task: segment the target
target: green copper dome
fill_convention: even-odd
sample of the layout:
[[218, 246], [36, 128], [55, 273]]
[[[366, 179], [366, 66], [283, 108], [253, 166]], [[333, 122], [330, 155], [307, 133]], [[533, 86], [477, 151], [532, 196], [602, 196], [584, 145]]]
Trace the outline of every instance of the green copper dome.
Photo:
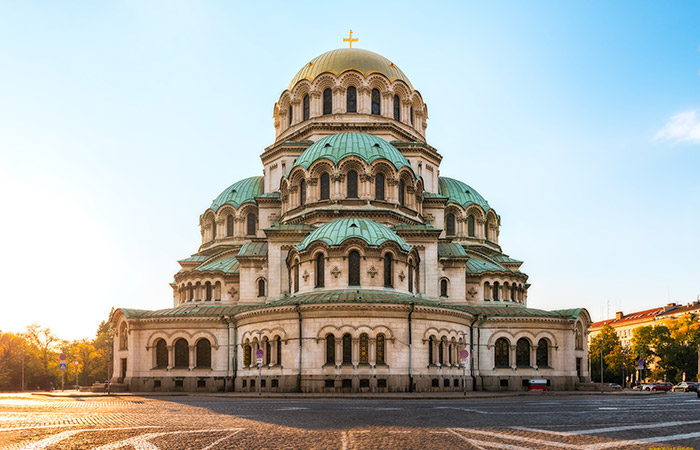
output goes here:
[[396, 243], [405, 251], [409, 251], [411, 248], [399, 235], [387, 227], [369, 219], [358, 219], [340, 219], [325, 224], [316, 229], [302, 240], [295, 248], [299, 251], [306, 249], [312, 242], [321, 241], [331, 246], [339, 245], [347, 239], [356, 238], [361, 239], [371, 246], [378, 246], [387, 241], [392, 241]]
[[246, 203], [255, 203], [254, 197], [262, 195], [263, 191], [263, 176], [255, 176], [238, 181], [230, 186], [221, 193], [213, 202], [210, 208], [216, 212], [221, 206], [228, 204], [232, 205], [237, 208]]
[[319, 75], [325, 72], [330, 72], [337, 76], [349, 70], [355, 70], [367, 76], [373, 73], [379, 73], [387, 77], [391, 83], [396, 80], [401, 80], [407, 84], [412, 91], [413, 88], [411, 83], [402, 71], [388, 59], [376, 53], [362, 49], [343, 48], [329, 51], [318, 56], [305, 65], [295, 76], [291, 81], [289, 85], [290, 91], [300, 80], [305, 79], [312, 81]]
[[397, 169], [410, 165], [401, 152], [386, 141], [375, 136], [364, 133], [349, 132], [335, 134], [321, 139], [310, 146], [297, 158], [294, 166], [302, 166], [307, 169], [317, 159], [327, 159], [336, 164], [346, 157], [352, 155], [358, 156], [369, 164], [378, 159], [383, 159], [388, 161]]
[[458, 180], [445, 177], [439, 177], [439, 194], [440, 194], [449, 198], [449, 202], [458, 204], [459, 205], [466, 209], [469, 205], [476, 204], [483, 208], [484, 211], [488, 211], [491, 208], [487, 201], [475, 190], [466, 184]]

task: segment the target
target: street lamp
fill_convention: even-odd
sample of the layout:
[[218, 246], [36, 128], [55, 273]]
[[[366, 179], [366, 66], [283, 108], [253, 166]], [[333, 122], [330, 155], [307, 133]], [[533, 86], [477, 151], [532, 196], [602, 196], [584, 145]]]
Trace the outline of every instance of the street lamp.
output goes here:
[[601, 336], [600, 341], [600, 349], [601, 369], [601, 394], [604, 394], [603, 371], [604, 370], [603, 365], [603, 340]]

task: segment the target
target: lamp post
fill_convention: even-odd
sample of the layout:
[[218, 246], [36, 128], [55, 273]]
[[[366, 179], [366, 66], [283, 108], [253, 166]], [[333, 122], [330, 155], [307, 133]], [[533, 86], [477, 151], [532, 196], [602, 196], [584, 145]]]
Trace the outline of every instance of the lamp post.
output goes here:
[[[257, 384], [258, 390], [258, 394], [261, 395], [261, 373], [262, 361], [256, 361], [258, 366], [258, 379]], [[262, 335], [262, 331], [257, 331], [258, 337], [258, 349], [262, 349], [262, 343], [261, 339]], [[255, 359], [259, 359], [261, 358], [257, 358], [257, 354]]]
[[603, 367], [603, 340], [604, 339], [600, 338], [600, 349], [601, 369], [601, 394], [604, 394], [604, 388], [603, 379], [604, 381], [603, 372], [604, 368]]
[[26, 349], [22, 348], [22, 356], [21, 375], [21, 391], [25, 391], [25, 372], [24, 368], [25, 364], [25, 350]]

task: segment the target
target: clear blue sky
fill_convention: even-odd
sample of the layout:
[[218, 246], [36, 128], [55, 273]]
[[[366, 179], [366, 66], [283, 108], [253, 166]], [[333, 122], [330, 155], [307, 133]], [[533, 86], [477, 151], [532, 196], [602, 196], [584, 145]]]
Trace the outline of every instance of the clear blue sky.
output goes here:
[[173, 298], [169, 284], [181, 258], [195, 252], [200, 242], [198, 218], [215, 196], [234, 181], [261, 173], [259, 153], [274, 141], [272, 106], [299, 68], [318, 54], [340, 46], [349, 29], [361, 40], [355, 45], [387, 56], [404, 71], [429, 105], [428, 140], [445, 156], [441, 174], [462, 179], [480, 192], [502, 217], [501, 242], [505, 252], [526, 262], [522, 268], [530, 277], [529, 307], [548, 309], [584, 306], [596, 320], [619, 309], [629, 312], [667, 303], [694, 301], [700, 290], [700, 2], [386, 2], [269, 2], [133, 1], [115, 2], [0, 2], [0, 233], [2, 301], [1, 331], [19, 331], [34, 320], [68, 339], [91, 336], [112, 306], [152, 309], [170, 307]]

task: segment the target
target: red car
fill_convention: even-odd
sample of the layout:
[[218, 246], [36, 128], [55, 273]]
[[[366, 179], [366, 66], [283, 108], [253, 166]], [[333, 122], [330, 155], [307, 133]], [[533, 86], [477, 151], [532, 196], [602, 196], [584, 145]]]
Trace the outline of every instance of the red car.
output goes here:
[[672, 389], [673, 388], [673, 384], [669, 382], [656, 382], [654, 383], [653, 383], [650, 389], [652, 391], [668, 391]]

